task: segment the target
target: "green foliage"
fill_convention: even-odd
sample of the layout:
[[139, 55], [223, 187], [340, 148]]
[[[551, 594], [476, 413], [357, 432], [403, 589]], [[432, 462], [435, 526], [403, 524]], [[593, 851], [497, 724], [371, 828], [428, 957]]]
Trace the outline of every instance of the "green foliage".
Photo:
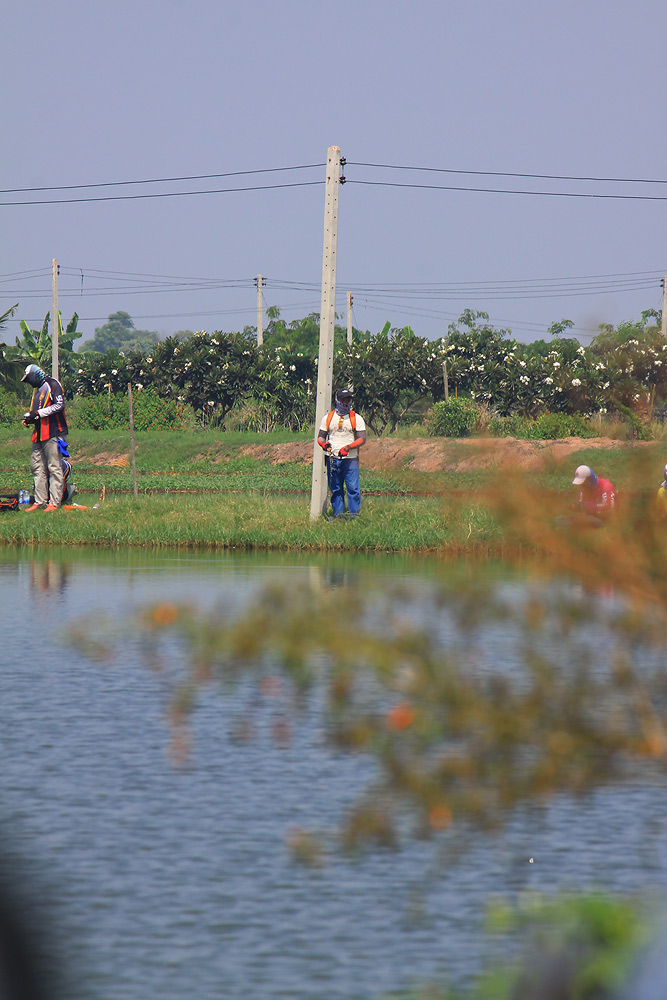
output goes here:
[[631, 426], [633, 436], [640, 440], [650, 440], [650, 430], [636, 415], [630, 407], [625, 405], [617, 400], [615, 403], [615, 408], [627, 421]]
[[612, 1000], [628, 982], [643, 948], [648, 944], [655, 916], [644, 902], [598, 894], [564, 894], [551, 898], [537, 894], [524, 897], [518, 906], [496, 905], [490, 910], [490, 929], [496, 933], [521, 937], [523, 944], [523, 961], [488, 972], [482, 979], [476, 994], [477, 1000], [511, 1000], [515, 997], [531, 1000], [557, 995], [565, 1000]]
[[[129, 401], [126, 395], [113, 394], [105, 396], [79, 398], [69, 412], [72, 426], [94, 430], [129, 429]], [[186, 408], [175, 399], [164, 400], [149, 388], [141, 392], [133, 392], [133, 419], [135, 430], [139, 431], [162, 430], [182, 430], [187, 422]]]
[[441, 362], [433, 352], [433, 345], [424, 338], [416, 336], [410, 327], [388, 331], [388, 323], [383, 330], [366, 341], [346, 347], [334, 357], [334, 385], [350, 385], [354, 390], [354, 408], [362, 414], [367, 425], [379, 436], [387, 429], [391, 433], [414, 405], [430, 394], [438, 398], [443, 390]]
[[81, 352], [92, 351], [106, 353], [111, 350], [121, 351], [125, 352], [138, 349], [149, 348], [160, 339], [156, 331], [137, 330], [129, 313], [123, 311], [119, 311], [109, 315], [107, 322], [95, 330], [93, 338], [83, 343], [80, 348]]
[[[25, 365], [31, 362], [36, 363], [46, 371], [51, 367], [53, 350], [52, 335], [49, 329], [51, 313], [47, 312], [40, 331], [31, 329], [24, 320], [19, 321], [23, 336], [17, 338], [15, 347], [8, 348], [8, 354], [13, 359]], [[77, 331], [79, 314], [74, 313], [69, 321], [65, 330], [63, 330], [61, 313], [58, 312], [58, 354], [59, 366], [64, 376], [73, 364], [74, 353], [73, 342], [82, 334]]]
[[[603, 327], [590, 348], [585, 348], [574, 338], [560, 336], [572, 326], [568, 319], [552, 324], [553, 340], [522, 344], [511, 339], [511, 331], [493, 328], [486, 313], [467, 310], [449, 326], [447, 336], [434, 343], [415, 335], [411, 327], [391, 328], [389, 322], [375, 335], [354, 331], [354, 344], [347, 345], [343, 328], [336, 327], [333, 385], [350, 384], [355, 392], [354, 405], [374, 433], [394, 432], [400, 423], [419, 421], [428, 407], [443, 400], [445, 368], [451, 396], [467, 397], [503, 418], [542, 418], [541, 424], [517, 424], [522, 436], [547, 438], [586, 434], [583, 424], [560, 420], [555, 415], [584, 417], [626, 408], [634, 413], [634, 433], [641, 436], [639, 413], [649, 413], [667, 394], [667, 345], [657, 327], [649, 325], [650, 310], [642, 314], [642, 322]], [[263, 349], [257, 349], [255, 330], [247, 326], [242, 333], [184, 333], [151, 345], [122, 351], [110, 347], [105, 354], [77, 354], [78, 369], [67, 364], [62, 383], [67, 394], [88, 395], [105, 392], [125, 392], [128, 381], [192, 406], [203, 426], [221, 427], [233, 409], [228, 427], [299, 428], [314, 420], [319, 332], [318, 313], [285, 324], [277, 307], [270, 307]], [[134, 328], [128, 313], [112, 315], [128, 335]], [[495, 423], [498, 433], [513, 433], [507, 425]]]
[[561, 413], [544, 413], [533, 419], [520, 416], [516, 414], [507, 416], [493, 416], [489, 423], [489, 433], [494, 437], [513, 437], [522, 439], [543, 440], [552, 440], [570, 437], [578, 437], [587, 438], [596, 436], [597, 432], [590, 422], [576, 415]]
[[427, 428], [429, 436], [439, 436], [460, 438], [470, 436], [476, 430], [478, 422], [478, 409], [473, 400], [465, 397], [458, 397], [436, 403], [432, 409], [427, 420]]
[[17, 424], [20, 420], [22, 413], [24, 409], [18, 396], [4, 388], [0, 384], [0, 424]]
[[[286, 349], [295, 354], [299, 352], [313, 360], [319, 356], [320, 313], [311, 313], [307, 317], [287, 323], [280, 318], [280, 308], [271, 305], [267, 310], [269, 322], [263, 332], [264, 348], [270, 350]], [[334, 352], [342, 350], [346, 347], [347, 333], [346, 328], [336, 323], [334, 327]], [[353, 328], [353, 342], [359, 341], [369, 335]]]

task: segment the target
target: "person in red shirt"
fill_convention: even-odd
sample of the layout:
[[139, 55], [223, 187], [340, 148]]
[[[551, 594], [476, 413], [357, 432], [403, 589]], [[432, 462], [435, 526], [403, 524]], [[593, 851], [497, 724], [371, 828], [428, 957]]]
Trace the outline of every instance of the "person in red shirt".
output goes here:
[[578, 503], [573, 506], [583, 520], [594, 526], [601, 524], [613, 513], [616, 505], [616, 494], [612, 483], [608, 480], [595, 474], [591, 467], [583, 465], [576, 468], [573, 484], [580, 486], [580, 490]]

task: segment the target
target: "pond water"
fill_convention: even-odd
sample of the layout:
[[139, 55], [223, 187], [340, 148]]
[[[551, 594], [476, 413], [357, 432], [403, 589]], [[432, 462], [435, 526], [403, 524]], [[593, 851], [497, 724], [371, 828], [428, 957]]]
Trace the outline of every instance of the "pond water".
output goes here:
[[[331, 829], [372, 775], [371, 763], [330, 748], [318, 711], [309, 712], [289, 743], [278, 747], [261, 723], [250, 743], [233, 739], [234, 721], [252, 710], [254, 691], [242, 682], [234, 693], [209, 687], [201, 696], [194, 716], [192, 756], [187, 768], [172, 765], [165, 713], [170, 695], [163, 676], [147, 670], [132, 650], [106, 664], [88, 661], [63, 640], [69, 623], [103, 612], [124, 620], [149, 602], [186, 600], [234, 616], [270, 580], [289, 587], [299, 580], [337, 587], [386, 577], [426, 595], [442, 571], [437, 563], [396, 558], [130, 555], [52, 552], [0, 552], [0, 879], [23, 902], [54, 985], [51, 996], [100, 1000], [155, 997], [368, 1000], [419, 981], [469, 983], [490, 946], [481, 929], [488, 897], [535, 889], [603, 887], [629, 892], [664, 885], [666, 872], [667, 797], [663, 789], [635, 786], [599, 791], [578, 803], [562, 798], [545, 810], [518, 813], [503, 835], [473, 839], [465, 855], [447, 869], [435, 868], [430, 844], [414, 843], [401, 852], [375, 852], [355, 860], [337, 855], [317, 870], [296, 864], [284, 840], [293, 827]], [[508, 637], [497, 623], [482, 642], [495, 659]], [[433, 625], [443, 627], [439, 612], [431, 611]]]

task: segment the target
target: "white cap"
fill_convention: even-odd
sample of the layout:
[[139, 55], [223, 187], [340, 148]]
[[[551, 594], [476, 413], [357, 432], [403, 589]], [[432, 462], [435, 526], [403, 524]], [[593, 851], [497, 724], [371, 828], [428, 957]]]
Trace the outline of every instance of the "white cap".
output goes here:
[[585, 465], [577, 467], [573, 481], [573, 485], [582, 485], [592, 474], [591, 468]]

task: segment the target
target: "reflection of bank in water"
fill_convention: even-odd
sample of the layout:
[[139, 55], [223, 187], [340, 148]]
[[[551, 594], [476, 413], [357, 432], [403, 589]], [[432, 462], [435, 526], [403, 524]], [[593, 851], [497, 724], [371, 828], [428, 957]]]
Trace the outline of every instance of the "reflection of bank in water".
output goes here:
[[31, 561], [30, 566], [30, 587], [32, 591], [39, 593], [63, 593], [67, 585], [69, 574], [69, 565], [53, 558], [42, 561]]

